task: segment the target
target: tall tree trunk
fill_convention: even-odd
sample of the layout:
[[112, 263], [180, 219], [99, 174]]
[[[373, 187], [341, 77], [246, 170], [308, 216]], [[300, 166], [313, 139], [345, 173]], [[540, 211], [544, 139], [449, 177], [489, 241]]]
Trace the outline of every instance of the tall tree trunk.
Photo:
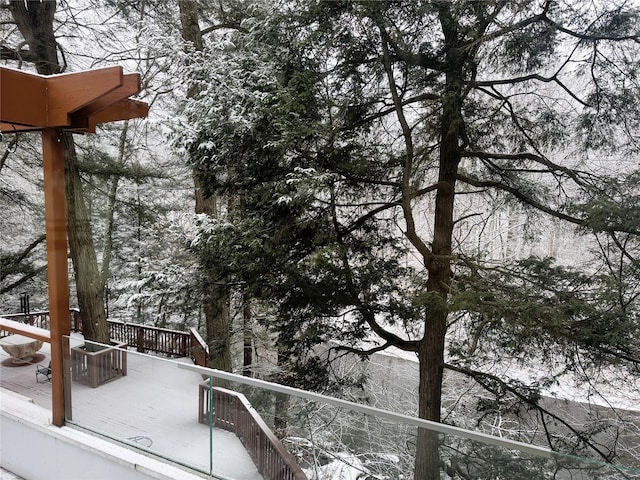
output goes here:
[[[463, 59], [461, 54], [450, 53], [448, 57], [450, 68], [446, 75], [446, 83], [442, 101], [442, 115], [440, 121], [439, 182], [435, 200], [434, 229], [432, 248], [433, 257], [426, 265], [428, 270], [427, 291], [434, 294], [434, 307], [428, 311], [425, 323], [425, 333], [419, 349], [419, 418], [440, 422], [444, 357], [448, 313], [446, 307], [452, 275], [451, 261], [456, 179], [461, 158], [459, 141], [463, 120], [460, 107], [463, 87]], [[439, 435], [435, 432], [419, 429], [417, 441], [415, 472], [415, 480], [439, 480], [441, 461], [439, 453]], [[441, 6], [440, 19], [445, 35], [445, 41], [452, 46], [457, 40], [457, 26], [449, 14], [448, 7]], [[455, 52], [454, 47], [447, 51]]]
[[[67, 213], [69, 238], [69, 247], [75, 274], [78, 299], [84, 334], [86, 339], [104, 343], [108, 342], [108, 329], [103, 300], [104, 287], [98, 267], [87, 209], [86, 208], [73, 138], [71, 134], [64, 135]], [[26, 2], [10, 1], [8, 7], [16, 23], [28, 46], [38, 73], [44, 75], [60, 74], [62, 69], [58, 62], [57, 51], [57, 43], [54, 32], [53, 23], [56, 6], [56, 1], [30, 1]]]
[[208, 366], [215, 369], [227, 371], [231, 371], [232, 367], [231, 363], [230, 346], [230, 327], [229, 294], [228, 287], [218, 284], [210, 278], [209, 279], [205, 288], [206, 302], [205, 306], [206, 326], [206, 339], [210, 352], [210, 357], [208, 362]]
[[109, 343], [109, 335], [104, 306], [104, 285], [97, 260], [92, 234], [89, 215], [86, 207], [73, 138], [71, 134], [65, 133], [64, 137], [65, 149], [66, 192], [67, 202], [67, 225], [70, 253], [73, 261], [78, 301], [82, 323], [83, 333], [85, 339], [101, 343]]
[[[225, 278], [219, 278], [218, 272], [213, 272], [205, 266], [208, 262], [206, 258], [201, 258], [201, 267], [206, 277], [206, 284], [203, 289], [205, 306], [206, 340], [210, 349], [210, 356], [209, 367], [231, 371], [231, 361], [230, 350], [231, 338], [230, 289], [224, 282]], [[178, 0], [183, 40], [192, 43], [196, 51], [203, 51], [203, 41], [198, 21], [197, 2], [193, 0]], [[193, 173], [195, 194], [195, 213], [204, 213], [215, 218], [218, 214], [216, 197], [205, 197], [195, 169]], [[197, 86], [190, 86], [187, 92], [187, 97], [192, 98], [198, 94]], [[207, 256], [206, 251], [202, 255]]]
[[[102, 259], [102, 264], [101, 275], [103, 284], [107, 291], [108, 280], [110, 273], [110, 264], [112, 256], [113, 246], [113, 234], [115, 226], [115, 213], [118, 187], [121, 177], [119, 173], [113, 174], [112, 182], [109, 188], [108, 197], [108, 206], [105, 233], [104, 236], [104, 247]], [[124, 166], [126, 162], [127, 140], [127, 136], [129, 128], [129, 122], [127, 119], [123, 125], [119, 140], [118, 155], [118, 160], [119, 166]]]
[[[405, 235], [422, 257], [428, 274], [426, 289], [431, 296], [430, 302], [425, 307], [424, 337], [419, 342], [417, 350], [419, 361], [419, 418], [440, 422], [445, 339], [447, 327], [447, 301], [452, 273], [451, 262], [455, 185], [460, 156], [458, 141], [461, 125], [460, 107], [462, 70], [459, 63], [452, 61], [446, 80], [446, 85], [442, 100], [442, 115], [440, 119], [440, 142], [439, 175], [436, 193], [434, 219], [434, 233], [430, 248], [418, 234], [413, 213], [414, 185], [414, 159], [413, 132], [405, 115], [399, 91], [396, 85], [391, 56], [388, 47], [390, 38], [383, 26], [379, 25], [382, 40], [383, 60], [391, 93], [402, 130], [406, 149], [401, 188], [403, 213], [406, 225]], [[440, 480], [439, 435], [435, 432], [420, 427], [417, 435], [416, 454], [414, 476], [415, 480]], [[441, 18], [448, 42], [456, 40], [456, 26], [451, 21], [443, 4]]]

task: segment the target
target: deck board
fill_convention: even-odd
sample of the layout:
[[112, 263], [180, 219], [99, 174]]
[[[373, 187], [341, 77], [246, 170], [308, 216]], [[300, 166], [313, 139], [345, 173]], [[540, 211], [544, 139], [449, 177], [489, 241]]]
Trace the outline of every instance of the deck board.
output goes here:
[[[128, 352], [128, 372], [126, 376], [95, 388], [72, 382], [72, 423], [112, 438], [148, 437], [153, 441], [149, 452], [209, 473], [209, 427], [198, 423], [198, 385], [202, 380], [199, 374], [178, 369], [176, 363], [154, 357]], [[251, 459], [239, 440], [233, 433], [213, 428], [212, 446], [214, 474], [237, 480], [262, 480]], [[51, 386], [50, 382], [36, 383], [35, 365], [17, 366], [5, 366], [8, 355], [0, 350], [0, 386], [32, 399], [34, 403], [51, 410]], [[47, 365], [50, 359], [48, 351], [49, 345], [45, 344], [40, 352], [46, 356], [37, 363]]]

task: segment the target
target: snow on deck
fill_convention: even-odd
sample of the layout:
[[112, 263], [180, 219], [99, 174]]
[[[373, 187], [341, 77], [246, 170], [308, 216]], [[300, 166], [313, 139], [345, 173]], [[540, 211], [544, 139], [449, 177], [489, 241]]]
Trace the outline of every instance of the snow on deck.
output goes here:
[[[72, 382], [72, 411], [74, 424], [116, 439], [130, 439], [132, 444], [144, 447], [151, 443], [146, 450], [174, 462], [208, 473], [210, 462], [209, 451], [210, 445], [209, 426], [198, 423], [198, 384], [203, 380], [199, 374], [178, 369], [176, 362], [131, 352], [127, 354], [128, 363], [128, 375], [94, 389]], [[233, 433], [218, 429], [212, 429], [213, 474], [237, 480], [262, 480], [253, 462], [239, 440]], [[36, 384], [35, 365], [17, 366], [6, 366], [10, 358], [4, 351], [0, 351], [0, 386], [30, 398], [40, 406], [51, 410], [51, 384], [46, 381]], [[37, 363], [45, 366], [50, 362], [49, 345], [45, 344], [39, 353], [46, 356]]]

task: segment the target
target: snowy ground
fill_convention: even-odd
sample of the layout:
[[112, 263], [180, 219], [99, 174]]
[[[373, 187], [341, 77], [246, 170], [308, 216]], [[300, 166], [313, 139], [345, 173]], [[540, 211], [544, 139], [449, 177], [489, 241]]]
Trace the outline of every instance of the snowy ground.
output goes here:
[[[542, 389], [543, 396], [559, 400], [565, 400], [570, 402], [587, 403], [629, 411], [640, 412], [640, 378], [628, 376], [613, 366], [600, 368], [598, 374], [590, 373], [590, 383], [577, 383], [575, 378], [569, 374], [559, 375], [556, 383]], [[544, 376], [552, 375], [554, 369], [561, 371], [565, 368], [560, 359], [553, 365], [532, 359], [528, 359], [525, 367], [518, 360], [500, 357], [490, 364], [478, 369], [506, 379], [511, 378], [527, 383], [532, 383]], [[393, 347], [378, 353], [372, 358], [387, 358], [398, 368], [414, 370], [417, 379], [417, 371], [418, 358], [413, 352], [406, 352]], [[405, 367], [399, 367], [403, 362]]]

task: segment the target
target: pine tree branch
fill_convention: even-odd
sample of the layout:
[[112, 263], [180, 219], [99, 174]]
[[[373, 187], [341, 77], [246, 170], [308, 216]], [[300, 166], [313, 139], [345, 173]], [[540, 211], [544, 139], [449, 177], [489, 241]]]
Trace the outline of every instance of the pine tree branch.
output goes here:
[[[520, 400], [529, 405], [539, 412], [544, 423], [543, 414], [560, 423], [572, 432], [578, 439], [595, 452], [608, 463], [611, 463], [612, 458], [601, 450], [598, 446], [570, 423], [559, 416], [541, 406], [537, 401], [518, 391], [518, 389], [510, 385], [499, 377], [495, 375], [466, 368], [447, 363], [444, 363], [443, 368], [463, 374], [473, 379], [481, 386], [493, 394], [497, 393], [495, 389], [490, 385], [488, 381], [496, 383], [503, 389], [512, 393]], [[552, 443], [549, 447], [553, 448]]]
[[42, 234], [33, 241], [23, 250], [17, 254], [7, 256], [2, 258], [0, 264], [3, 268], [1, 270], [2, 274], [0, 278], [4, 279], [5, 278], [16, 271], [15, 267], [21, 262], [40, 244], [46, 239], [46, 234]]
[[501, 85], [512, 85], [527, 82], [534, 80], [545, 83], [554, 83], [561, 87], [566, 93], [583, 106], [587, 107], [591, 106], [588, 103], [581, 99], [566, 85], [558, 78], [557, 73], [550, 77], [546, 77], [539, 74], [532, 74], [504, 79], [496, 80], [484, 80], [467, 82], [470, 87], [491, 87]]
[[504, 191], [512, 194], [518, 200], [528, 205], [549, 215], [579, 226], [587, 226], [586, 221], [583, 219], [571, 216], [553, 209], [526, 195], [516, 187], [511, 186], [498, 181], [485, 181], [461, 174], [457, 174], [457, 180], [472, 186], [480, 188], [492, 188]]
[[332, 217], [334, 230], [336, 235], [336, 240], [340, 246], [340, 258], [345, 277], [345, 282], [352, 298], [354, 306], [358, 309], [364, 320], [374, 333], [384, 340], [387, 343], [406, 351], [417, 351], [420, 342], [406, 340], [385, 329], [375, 320], [375, 315], [367, 305], [360, 300], [360, 292], [356, 284], [347, 253], [347, 248], [344, 244], [344, 239], [339, 224], [335, 202], [335, 193], [332, 188], [331, 193]]
[[513, 124], [523, 137], [532, 150], [541, 158], [546, 158], [538, 146], [536, 141], [532, 137], [529, 131], [521, 124], [521, 120], [508, 97], [493, 89], [490, 91], [483, 89], [486, 94], [494, 98], [503, 102], [502, 106], [506, 108], [512, 120]]
[[[594, 185], [586, 181], [581, 177], [592, 177], [592, 175], [582, 171], [571, 169], [555, 163], [543, 156], [527, 152], [509, 154], [492, 152], [478, 151], [466, 151], [461, 153], [461, 157], [477, 158], [484, 160], [488, 159], [505, 160], [529, 160], [543, 165], [549, 169], [549, 171], [560, 172], [566, 175], [570, 178], [577, 184], [584, 187], [591, 187]], [[492, 163], [492, 166], [500, 170], [506, 170]], [[508, 170], [511, 171], [523, 171], [518, 169]]]
[[640, 266], [640, 261], [634, 257], [629, 253], [627, 248], [622, 244], [615, 234], [617, 232], [609, 232], [609, 235], [612, 239], [618, 248], [621, 254], [625, 257], [636, 267]]
[[604, 232], [622, 232], [635, 235], [639, 235], [640, 231], [626, 226], [622, 224], [616, 224], [604, 226], [594, 227], [589, 224], [587, 219], [572, 216], [556, 210], [542, 203], [523, 193], [519, 188], [497, 181], [485, 181], [462, 174], [458, 174], [457, 179], [463, 183], [480, 188], [491, 188], [504, 191], [510, 193], [519, 201], [553, 217], [582, 227]]
[[[640, 366], [640, 352], [625, 351], [618, 349], [609, 348], [602, 345], [593, 346], [592, 344], [587, 346], [581, 345], [583, 348], [592, 350], [601, 353], [603, 353], [615, 358], [627, 361], [637, 366]], [[567, 339], [571, 340], [575, 340], [575, 335], [569, 331], [565, 331], [564, 334]]]
[[412, 52], [399, 44], [399, 41], [394, 40], [377, 19], [374, 19], [379, 27], [382, 38], [383, 44], [386, 43], [393, 49], [393, 55], [403, 62], [413, 66], [418, 66], [428, 70], [433, 70], [441, 72], [445, 71], [447, 67], [446, 63], [440, 60], [437, 55], [431, 56], [425, 54], [421, 52], [417, 53]]
[[[513, 24], [490, 33], [491, 34], [484, 35], [466, 44], [464, 48], [469, 49], [511, 33], [522, 29], [528, 26], [545, 20], [548, 11], [552, 2], [551, 0], [547, 0], [541, 13], [525, 19]], [[507, 1], [502, 1], [496, 8], [497, 11], [493, 13], [494, 19], [502, 8], [510, 2]]]
[[360, 228], [369, 220], [373, 218], [377, 215], [389, 209], [394, 208], [401, 205], [401, 201], [395, 201], [393, 202], [389, 202], [369, 211], [365, 214], [358, 218], [355, 222], [351, 223], [348, 227], [341, 230], [343, 234], [351, 233]]
[[[396, 107], [394, 106], [379, 111], [363, 118], [359, 121], [350, 126], [356, 128], [360, 127], [374, 120], [385, 117], [396, 112]], [[442, 98], [440, 95], [429, 93], [422, 93], [422, 94], [402, 100], [400, 104], [404, 107], [415, 103], [429, 100], [438, 101]]]
[[421, 342], [419, 341], [406, 340], [390, 332], [384, 328], [375, 320], [375, 316], [367, 307], [359, 309], [361, 312], [365, 321], [370, 327], [374, 333], [375, 333], [387, 343], [404, 351], [418, 352], [419, 347]]
[[373, 354], [378, 352], [383, 351], [392, 346], [393, 346], [389, 341], [383, 344], [369, 349], [361, 349], [344, 345], [335, 346], [330, 348], [332, 350], [354, 354], [361, 356], [367, 357]]
[[425, 265], [432, 263], [435, 258], [432, 251], [417, 233], [415, 223], [412, 206], [412, 202], [414, 193], [411, 182], [413, 171], [413, 165], [414, 149], [412, 131], [404, 114], [404, 110], [400, 96], [398, 92], [390, 57], [389, 44], [390, 38], [381, 24], [378, 25], [382, 39], [383, 61], [389, 87], [395, 107], [397, 119], [401, 126], [403, 136], [405, 145], [405, 158], [401, 186], [401, 204], [406, 226], [405, 236], [421, 255]]
[[[360, 228], [369, 220], [373, 218], [377, 215], [389, 209], [403, 205], [400, 200], [390, 202], [385, 203], [367, 212], [349, 225], [341, 230], [343, 234], [350, 233]], [[412, 200], [420, 197], [421, 196], [434, 191], [443, 186], [444, 182], [439, 182], [415, 191], [411, 195]], [[397, 182], [393, 182], [393, 186], [398, 186]], [[389, 184], [389, 182], [385, 183], [380, 183], [384, 185]]]
[[620, 36], [610, 35], [596, 34], [580, 33], [565, 27], [558, 23], [552, 20], [545, 14], [542, 19], [547, 23], [558, 30], [566, 34], [583, 41], [590, 41], [594, 42], [601, 41], [613, 41], [617, 42], [630, 40], [637, 43], [640, 43], [640, 36], [635, 34], [633, 35], [624, 35]]
[[205, 28], [200, 31], [200, 34], [203, 36], [214, 31], [224, 29], [236, 30], [242, 33], [249, 33], [249, 31], [238, 23], [232, 22], [230, 23], [223, 23], [210, 26]]

